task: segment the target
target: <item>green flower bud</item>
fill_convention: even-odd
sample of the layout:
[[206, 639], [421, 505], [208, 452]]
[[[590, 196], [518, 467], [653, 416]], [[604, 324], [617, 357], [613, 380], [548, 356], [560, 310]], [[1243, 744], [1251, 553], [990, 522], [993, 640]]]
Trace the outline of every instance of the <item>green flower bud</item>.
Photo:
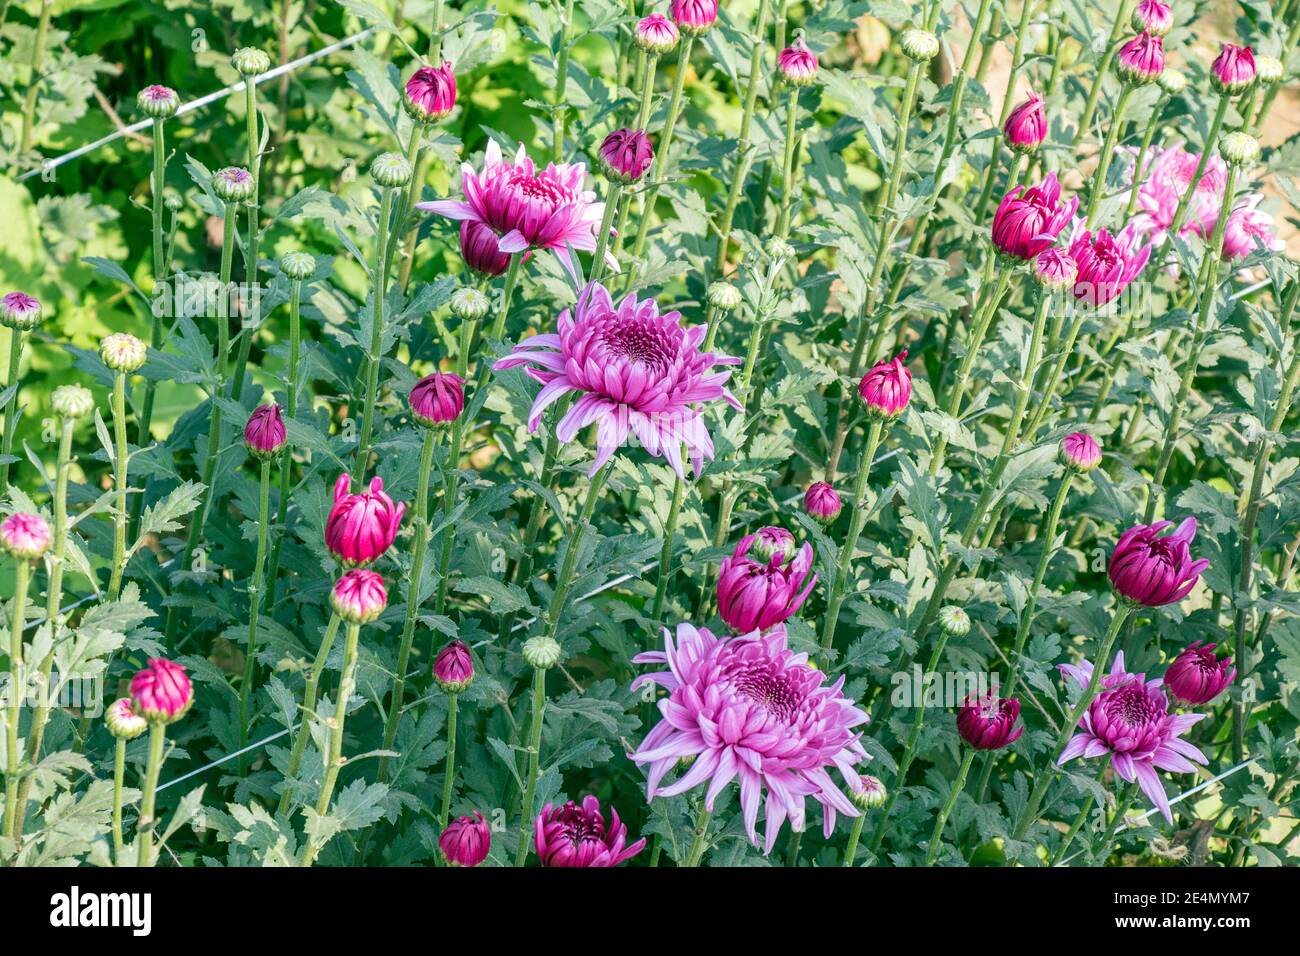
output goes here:
[[281, 272], [288, 278], [294, 280], [304, 280], [311, 277], [314, 273], [316, 268], [316, 259], [303, 251], [290, 251], [281, 256], [279, 263]]
[[490, 312], [490, 301], [485, 294], [475, 289], [467, 288], [461, 288], [454, 293], [450, 301], [450, 309], [455, 316], [463, 320], [478, 320], [483, 318]]
[[225, 167], [213, 174], [212, 183], [212, 189], [216, 196], [226, 203], [242, 203], [247, 201], [253, 194], [254, 183], [252, 175], [248, 170], [240, 167]]
[[883, 806], [887, 798], [887, 789], [877, 777], [869, 775], [862, 775], [860, 779], [862, 786], [859, 791], [850, 790], [849, 795], [851, 802], [860, 810], [864, 812]]
[[130, 374], [143, 367], [147, 357], [147, 348], [144, 342], [129, 333], [114, 333], [104, 338], [101, 343], [100, 352], [101, 359], [107, 367], [115, 371]]
[[124, 740], [131, 740], [137, 738], [148, 729], [148, 721], [135, 711], [131, 698], [122, 698], [113, 702], [106, 710], [105, 721], [108, 730], [116, 738]]
[[370, 173], [374, 181], [380, 186], [390, 188], [399, 188], [404, 186], [410, 181], [412, 174], [411, 164], [400, 154], [391, 152], [379, 155], [371, 164]]
[[39, 325], [43, 317], [43, 310], [39, 300], [21, 291], [11, 291], [0, 298], [0, 324], [15, 330], [30, 331]]
[[94, 409], [94, 398], [90, 390], [78, 385], [71, 384], [57, 387], [51, 395], [51, 406], [56, 413], [64, 418], [73, 420], [87, 416]]
[[963, 609], [955, 605], [946, 605], [939, 611], [938, 620], [941, 628], [949, 637], [960, 637], [969, 633], [971, 626], [970, 618]]
[[1255, 57], [1256, 75], [1257, 81], [1268, 84], [1276, 84], [1283, 80], [1285, 73], [1285, 67], [1281, 60], [1271, 56], [1263, 55]]
[[260, 49], [249, 47], [237, 49], [231, 57], [231, 64], [243, 77], [256, 76], [266, 73], [271, 67], [271, 61], [269, 55]]
[[714, 308], [726, 312], [730, 312], [739, 308], [742, 303], [742, 295], [736, 287], [725, 281], [718, 281], [711, 284], [707, 289], [706, 296], [707, 303]]
[[899, 47], [907, 57], [915, 61], [926, 62], [938, 55], [940, 48], [938, 38], [932, 33], [925, 30], [912, 28], [903, 31], [899, 37]]
[[184, 198], [179, 192], [173, 189], [165, 189], [163, 202], [166, 209], [175, 212], [181, 210], [184, 205]]
[[522, 651], [525, 661], [535, 669], [544, 670], [552, 668], [559, 663], [562, 653], [560, 645], [553, 638], [542, 636], [529, 639], [523, 644]]
[[1259, 159], [1260, 153], [1259, 143], [1254, 137], [1242, 132], [1231, 132], [1221, 137], [1219, 145], [1219, 152], [1227, 163], [1234, 166], [1243, 166], [1253, 164]]
[[175, 114], [179, 106], [179, 97], [175, 90], [156, 84], [145, 87], [137, 94], [137, 107], [141, 113], [152, 118], [159, 119], [170, 117]]
[[1162, 91], [1171, 96], [1177, 95], [1183, 92], [1188, 84], [1186, 75], [1177, 70], [1166, 68], [1156, 80], [1157, 84]]

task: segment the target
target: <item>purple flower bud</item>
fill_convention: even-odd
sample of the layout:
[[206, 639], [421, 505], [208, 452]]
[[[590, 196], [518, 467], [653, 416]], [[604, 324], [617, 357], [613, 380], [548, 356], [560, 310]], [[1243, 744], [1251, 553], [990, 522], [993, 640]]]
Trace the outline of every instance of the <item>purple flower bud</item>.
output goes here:
[[1021, 704], [1016, 698], [999, 698], [987, 696], [979, 699], [968, 699], [960, 709], [956, 720], [958, 732], [969, 745], [978, 750], [996, 750], [1005, 747], [1019, 738], [1023, 731], [1023, 726], [1016, 726]]
[[559, 808], [548, 803], [535, 819], [534, 844], [543, 867], [614, 867], [635, 856], [644, 848], [646, 840], [642, 839], [627, 846], [627, 831], [616, 810], [611, 809], [611, 817], [607, 824], [596, 796], [585, 796], [580, 806], [572, 800]]
[[777, 64], [782, 75], [792, 86], [807, 86], [815, 80], [819, 67], [818, 58], [807, 45], [802, 37], [797, 37], [793, 43], [778, 55]]
[[1252, 47], [1223, 43], [1220, 53], [1211, 66], [1211, 82], [1219, 92], [1234, 95], [1244, 91], [1254, 81], [1256, 74], [1256, 65]]
[[379, 477], [373, 478], [367, 490], [357, 494], [350, 494], [350, 478], [345, 472], [337, 479], [334, 491], [334, 502], [327, 520], [325, 530], [325, 544], [333, 556], [348, 566], [368, 564], [382, 555], [393, 543], [406, 506], [396, 502], [383, 491], [383, 480]]
[[667, 17], [659, 13], [653, 13], [638, 21], [634, 36], [636, 44], [639, 48], [656, 55], [662, 55], [671, 51], [676, 47], [679, 37], [678, 29]]
[[286, 429], [282, 420], [279, 407], [273, 403], [266, 403], [257, 407], [249, 416], [244, 432], [244, 441], [247, 449], [254, 457], [269, 459], [279, 454], [286, 442]]
[[439, 838], [439, 847], [445, 861], [452, 867], [473, 867], [479, 865], [487, 857], [491, 843], [491, 831], [482, 814], [475, 810], [473, 816], [463, 816], [451, 821], [443, 831]]
[[1087, 472], [1097, 467], [1101, 460], [1101, 450], [1096, 440], [1090, 435], [1084, 432], [1077, 432], [1065, 436], [1060, 443], [1059, 457], [1062, 464], [1082, 472]]
[[472, 656], [467, 645], [459, 640], [453, 640], [443, 647], [434, 659], [433, 670], [435, 681], [445, 693], [458, 694], [464, 691], [473, 681], [475, 674]]
[[1047, 120], [1042, 98], [1031, 92], [1028, 99], [1016, 106], [1008, 116], [1003, 128], [1006, 141], [1009, 148], [1017, 152], [1028, 153], [1037, 149], [1045, 139], [1047, 131]]
[[839, 495], [831, 485], [825, 482], [815, 482], [807, 488], [804, 498], [804, 507], [807, 513], [815, 519], [825, 524], [829, 524], [835, 521], [842, 509], [842, 503]]
[[1161, 0], [1140, 0], [1136, 7], [1132, 16], [1131, 22], [1134, 29], [1139, 32], [1146, 32], [1158, 37], [1163, 37], [1172, 29], [1173, 23], [1172, 8]]
[[1164, 684], [1178, 701], [1186, 706], [1202, 705], [1208, 703], [1220, 695], [1233, 681], [1236, 675], [1236, 668], [1232, 666], [1231, 656], [1220, 658], [1215, 655], [1216, 643], [1204, 644], [1198, 641], [1187, 646], [1170, 665], [1164, 676]]
[[12, 329], [26, 331], [33, 329], [40, 323], [42, 316], [42, 307], [37, 299], [21, 291], [11, 291], [0, 298], [0, 324]]
[[1192, 560], [1189, 547], [1195, 537], [1197, 526], [1195, 518], [1190, 516], [1181, 523], [1173, 534], [1161, 536], [1161, 532], [1172, 525], [1172, 521], [1160, 521], [1150, 525], [1137, 525], [1124, 532], [1116, 544], [1108, 563], [1108, 576], [1117, 592], [1129, 600], [1150, 607], [1167, 605], [1179, 601], [1191, 591], [1203, 570], [1210, 565], [1208, 560]]
[[443, 118], [452, 112], [456, 104], [457, 88], [455, 75], [450, 62], [444, 60], [439, 67], [424, 66], [415, 71], [406, 83], [402, 103], [408, 115], [419, 122], [426, 123]]
[[387, 607], [387, 594], [382, 577], [375, 572], [359, 568], [354, 568], [346, 572], [335, 582], [330, 595], [330, 601], [333, 611], [350, 624], [365, 624], [376, 620]]
[[639, 181], [654, 160], [654, 149], [645, 130], [624, 128], [613, 131], [604, 138], [599, 149], [601, 166], [608, 178], [618, 183], [629, 184]]
[[1116, 57], [1116, 71], [1127, 82], [1140, 85], [1154, 82], [1164, 70], [1165, 56], [1161, 37], [1144, 32], [1123, 44]]
[[463, 391], [464, 382], [461, 377], [452, 373], [435, 372], [420, 380], [412, 390], [409, 397], [409, 404], [413, 418], [421, 425], [431, 428], [441, 427], [456, 420], [462, 412], [464, 404]]
[[702, 35], [710, 30], [718, 18], [718, 0], [672, 0], [670, 7], [670, 15], [681, 32], [696, 36]]
[[42, 557], [48, 549], [51, 542], [51, 533], [48, 523], [40, 515], [17, 512], [8, 516], [0, 525], [0, 543], [6, 552], [20, 560], [34, 560]]
[[912, 389], [912, 377], [904, 362], [908, 354], [905, 348], [894, 359], [881, 361], [865, 374], [859, 385], [859, 393], [870, 414], [879, 418], [889, 419], [900, 415], [908, 405]]
[[756, 535], [748, 535], [740, 540], [732, 555], [722, 560], [717, 586], [717, 598], [720, 617], [738, 634], [761, 631], [783, 622], [793, 615], [804, 602], [816, 583], [818, 575], [811, 572], [814, 551], [807, 543], [786, 562], [778, 553], [763, 562], [747, 556], [756, 541]]
[[130, 696], [134, 711], [149, 721], [169, 724], [182, 718], [192, 705], [194, 697], [193, 688], [184, 666], [162, 658], [148, 660], [147, 666], [133, 677], [130, 686]]

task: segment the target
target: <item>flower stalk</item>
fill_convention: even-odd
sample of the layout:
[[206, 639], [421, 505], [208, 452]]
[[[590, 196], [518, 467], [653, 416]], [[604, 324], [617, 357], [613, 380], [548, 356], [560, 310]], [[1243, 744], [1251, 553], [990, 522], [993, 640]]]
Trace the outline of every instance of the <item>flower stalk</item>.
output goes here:
[[108, 601], [116, 601], [120, 595], [126, 561], [126, 538], [129, 515], [127, 504], [129, 453], [127, 442], [126, 411], [126, 386], [127, 374], [123, 371], [116, 371], [114, 378], [113, 403], [114, 430], [113, 434], [114, 454], [114, 486], [115, 492], [113, 561], [107, 593]]
[[885, 422], [881, 419], [874, 419], [869, 428], [866, 447], [859, 465], [854, 490], [849, 531], [840, 550], [838, 567], [830, 595], [821, 638], [821, 645], [824, 654], [830, 651], [833, 645], [837, 620], [848, 591], [847, 585], [852, 566], [853, 555], [868, 516], [867, 498], [868, 494], [868, 478], [881, 438]]
[[1108, 75], [1118, 50], [1119, 39], [1131, 19], [1134, 0], [1122, 0], [1117, 8], [1103, 55], [1094, 74], [1085, 105], [1072, 145], [1076, 150], [1082, 142], [1084, 136], [1090, 127], [1098, 105], [1104, 78]]
[[31, 572], [31, 562], [25, 558], [19, 557], [15, 560], [13, 597], [11, 601], [10, 643], [9, 654], [9, 692], [7, 696], [5, 789], [5, 810], [3, 836], [7, 839], [16, 840], [21, 836], [16, 827], [19, 786], [20, 756], [18, 736], [25, 680], [23, 635], [25, 624], [27, 597]]
[[[255, 562], [249, 588], [249, 618], [244, 665], [239, 698], [239, 736], [241, 749], [247, 746], [248, 740], [250, 704], [256, 677], [257, 629], [265, 586], [265, 569], [268, 544], [270, 513], [269, 499], [270, 491], [270, 474], [272, 459], [268, 457], [261, 460], [259, 484], [259, 505]], [[245, 773], [245, 757], [240, 757], [240, 774]]]
[[[277, 536], [271, 551], [268, 567], [268, 606], [274, 606], [277, 588], [281, 549], [287, 533], [288, 510], [292, 480], [294, 445], [287, 437], [280, 465], [280, 480], [276, 521]], [[300, 309], [301, 305], [302, 279], [293, 279], [291, 284], [290, 303], [290, 324], [289, 361], [286, 376], [286, 419], [291, 422], [296, 421], [300, 381], [301, 321]]]
[[382, 358], [385, 301], [387, 293], [387, 240], [394, 199], [395, 187], [383, 186], [374, 252], [374, 263], [372, 277], [372, 325], [370, 346], [367, 357], [366, 389], [361, 432], [356, 461], [353, 467], [353, 481], [359, 483], [363, 480], [371, 456], [375, 408], [379, 387], [379, 376]]
[[164, 753], [166, 733], [166, 723], [159, 720], [151, 720], [149, 730], [149, 745], [145, 779], [142, 789], [141, 811], [137, 824], [137, 867], [145, 868], [154, 866], [153, 841], [155, 827], [156, 795]]
[[976, 753], [974, 747], [967, 747], [951, 790], [940, 812], [936, 818], [930, 839], [924, 863], [926, 867], [933, 866], [941, 849], [944, 826], [960, 794], [964, 788], [968, 774]]
[[[285, 776], [287, 783], [293, 781], [298, 772], [310, 738], [310, 720], [314, 718], [318, 691], [323, 673], [342, 621], [336, 612], [331, 615], [323, 636], [316, 656], [306, 678], [301, 717]], [[283, 814], [289, 809], [292, 793], [287, 784], [277, 805], [277, 815]]]

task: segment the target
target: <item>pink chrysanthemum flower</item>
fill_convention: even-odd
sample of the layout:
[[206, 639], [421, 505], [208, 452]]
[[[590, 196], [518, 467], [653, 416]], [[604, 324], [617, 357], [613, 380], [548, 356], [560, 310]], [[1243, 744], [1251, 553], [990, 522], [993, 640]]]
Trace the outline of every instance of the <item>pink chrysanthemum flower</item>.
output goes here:
[[1047, 120], [1042, 98], [1032, 91], [1028, 98], [1017, 106], [1009, 113], [1003, 128], [1008, 147], [1018, 152], [1028, 153], [1037, 149], [1045, 139], [1047, 131]]
[[1090, 434], [1081, 431], [1066, 435], [1062, 440], [1059, 447], [1059, 460], [1064, 464], [1083, 472], [1091, 471], [1100, 464], [1102, 456], [1099, 444]]
[[679, 33], [674, 23], [661, 13], [652, 13], [638, 21], [634, 33], [635, 42], [639, 48], [656, 55], [663, 55], [673, 50], [678, 43]]
[[1252, 194], [1232, 211], [1225, 225], [1222, 254], [1225, 260], [1239, 260], [1261, 250], [1280, 251], [1285, 248], [1285, 243], [1277, 237], [1274, 227], [1275, 221], [1273, 216], [1258, 207], [1263, 197], [1258, 194]]
[[182, 718], [189, 711], [194, 699], [193, 688], [184, 666], [163, 658], [155, 658], [148, 661], [146, 667], [133, 676], [129, 690], [134, 711], [151, 722], [172, 723]]
[[819, 68], [819, 62], [817, 57], [808, 46], [802, 37], [797, 37], [790, 46], [781, 51], [777, 59], [778, 69], [787, 82], [795, 86], [804, 86], [814, 82]]
[[[1153, 149], [1144, 169], [1138, 171], [1138, 211], [1129, 225], [1156, 245], [1163, 243], [1171, 226], [1180, 199], [1190, 188], [1201, 155], [1188, 152], [1177, 145], [1163, 149]], [[1221, 156], [1212, 154], [1189, 202], [1180, 235], [1184, 237], [1193, 234], [1208, 238], [1217, 219], [1223, 192], [1226, 187], [1227, 167]]]
[[1133, 12], [1131, 23], [1134, 29], [1140, 32], [1146, 32], [1162, 38], [1172, 29], [1173, 23], [1172, 7], [1161, 0], [1140, 0]]
[[645, 130], [622, 128], [608, 134], [599, 147], [600, 162], [605, 173], [611, 180], [626, 185], [639, 181], [654, 160], [654, 148]]
[[1216, 644], [1197, 641], [1187, 646], [1167, 668], [1163, 681], [1177, 702], [1186, 706], [1195, 706], [1208, 703], [1220, 695], [1235, 679], [1237, 669], [1232, 666], [1232, 656], [1218, 658], [1215, 653]]
[[587, 794], [580, 805], [571, 800], [559, 808], [548, 803], [536, 818], [534, 826], [534, 845], [543, 867], [605, 868], [615, 867], [637, 855], [646, 846], [644, 838], [627, 846], [627, 829], [614, 808], [607, 824], [596, 797]]
[[1017, 186], [1003, 197], [995, 213], [992, 228], [992, 240], [999, 251], [1006, 255], [1028, 261], [1054, 244], [1057, 237], [1078, 208], [1078, 198], [1073, 196], [1068, 204], [1060, 201], [1061, 187], [1054, 174], [1049, 174], [1041, 184], [1031, 187]]
[[[1078, 732], [1068, 742], [1058, 761], [1058, 766], [1078, 757], [1090, 758], [1111, 754], [1111, 766], [1121, 778], [1131, 783], [1136, 781], [1155, 807], [1172, 823], [1170, 804], [1156, 768], [1181, 773], [1195, 773], [1194, 763], [1208, 764], [1202, 751], [1180, 737], [1206, 714], [1181, 715], [1168, 713], [1169, 703], [1159, 679], [1146, 682], [1144, 674], [1125, 673], [1123, 655], [1120, 651], [1116, 656], [1110, 673], [1101, 680], [1101, 690], [1080, 719]], [[1079, 665], [1059, 665], [1060, 672], [1085, 689], [1092, 678], [1092, 664], [1084, 659]]]
[[[481, 172], [466, 163], [461, 166], [464, 200], [442, 200], [416, 204], [418, 208], [461, 222], [463, 246], [468, 224], [476, 223], [490, 230], [497, 240], [497, 252], [508, 255], [538, 249], [552, 249], [572, 275], [577, 273], [567, 248], [591, 252], [597, 248], [597, 233], [604, 214], [604, 202], [598, 202], [594, 193], [585, 189], [586, 168], [584, 164], [551, 164], [539, 171], [521, 145], [512, 163], [504, 160], [499, 145], [489, 138]], [[616, 270], [618, 262], [607, 252], [607, 263]]]
[[1118, 52], [1115, 60], [1117, 73], [1129, 83], [1141, 85], [1155, 81], [1163, 71], [1165, 66], [1165, 54], [1161, 37], [1144, 32], [1125, 43]]
[[1111, 302], [1126, 289], [1145, 267], [1151, 255], [1151, 245], [1138, 246], [1140, 238], [1131, 225], [1113, 237], [1105, 228], [1094, 233], [1088, 230], [1081, 219], [1076, 221], [1068, 249], [1078, 268], [1072, 292], [1075, 298], [1083, 304], [1096, 308]]
[[[860, 813], [828, 773], [836, 768], [853, 794], [863, 789], [858, 766], [869, 759], [857, 731], [870, 717], [841, 693], [844, 676], [827, 685], [826, 675], [807, 663], [807, 655], [790, 651], [784, 627], [728, 639], [683, 622], [675, 634], [664, 628], [665, 650], [639, 654], [634, 662], [665, 665], [666, 669], [639, 677], [632, 688], [649, 682], [669, 691], [658, 705], [663, 718], [629, 758], [648, 767], [647, 797], [678, 795], [707, 782], [704, 804], [711, 811], [717, 798], [734, 779], [738, 781], [743, 819], [750, 842], [759, 847], [755, 821], [766, 789], [764, 853], [770, 853], [787, 818], [797, 833], [805, 826], [805, 798], [811, 797], [824, 807], [824, 834], [831, 835], [838, 812], [853, 817]], [[684, 758], [695, 759], [676, 781], [662, 786], [663, 778]]]
[[720, 617], [737, 633], [765, 630], [782, 623], [798, 611], [819, 579], [816, 573], [810, 574], [814, 555], [811, 545], [806, 543], [796, 552], [789, 556], [774, 550], [759, 560], [749, 557], [750, 549], [763, 556], [756, 534], [741, 538], [732, 554], [721, 562], [716, 591]]
[[367, 489], [357, 494], [350, 494], [350, 476], [344, 473], [337, 478], [334, 490], [334, 502], [325, 526], [325, 543], [332, 555], [346, 566], [366, 565], [377, 559], [393, 544], [404, 513], [405, 505], [394, 501], [383, 489], [383, 479], [378, 477], [372, 479]]
[[1181, 523], [1173, 534], [1161, 535], [1173, 522], [1165, 520], [1149, 525], [1137, 525], [1124, 532], [1117, 542], [1108, 562], [1108, 577], [1118, 593], [1131, 601], [1150, 607], [1164, 606], [1182, 600], [1194, 587], [1201, 573], [1209, 564], [1208, 559], [1192, 560], [1190, 546], [1196, 535], [1197, 523], [1195, 517], [1190, 516]]
[[562, 312], [557, 320], [557, 333], [532, 336], [518, 343], [510, 354], [493, 365], [497, 371], [526, 365], [528, 374], [543, 384], [528, 416], [528, 430], [536, 431], [546, 408], [570, 391], [580, 395], [556, 427], [556, 437], [563, 443], [572, 442], [581, 428], [597, 423], [597, 454], [590, 473], [594, 475], [633, 434], [649, 454], [664, 457], [679, 476], [684, 476], [681, 445], [685, 445], [697, 478], [705, 461], [714, 458], [714, 445], [697, 405], [723, 399], [739, 411], [743, 407], [725, 386], [730, 370], [714, 371], [714, 365], [738, 364], [740, 360], [698, 350], [707, 330], [702, 326], [682, 327], [678, 311], [660, 313], [656, 301], [629, 295], [615, 308], [606, 288], [593, 282], [581, 292], [575, 309]]
[[1239, 46], [1223, 42], [1219, 56], [1211, 64], [1211, 82], [1219, 92], [1231, 95], [1241, 93], [1253, 83], [1257, 70], [1252, 46]]

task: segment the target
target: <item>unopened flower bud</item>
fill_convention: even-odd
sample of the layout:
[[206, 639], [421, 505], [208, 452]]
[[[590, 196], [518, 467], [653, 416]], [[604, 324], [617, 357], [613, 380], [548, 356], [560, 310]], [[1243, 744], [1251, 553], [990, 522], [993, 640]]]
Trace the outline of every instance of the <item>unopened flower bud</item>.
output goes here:
[[137, 371], [144, 365], [147, 358], [147, 347], [143, 341], [128, 333], [113, 333], [101, 340], [100, 353], [101, 359], [109, 369], [129, 375]]
[[165, 86], [155, 84], [146, 87], [137, 94], [137, 106], [140, 111], [147, 116], [157, 119], [167, 118], [175, 114], [179, 106], [179, 98], [176, 91]]
[[1088, 433], [1081, 431], [1064, 436], [1059, 446], [1058, 459], [1064, 465], [1082, 472], [1091, 471], [1100, 464], [1102, 456], [1098, 442]]
[[605, 137], [599, 148], [600, 165], [606, 176], [612, 181], [626, 185], [638, 182], [649, 168], [654, 158], [654, 148], [644, 129], [616, 129]]
[[634, 31], [634, 41], [639, 48], [651, 54], [661, 56], [673, 50], [678, 42], [679, 34], [676, 26], [664, 14], [653, 13], [638, 21]]
[[903, 53], [912, 60], [926, 62], [938, 55], [940, 49], [939, 42], [935, 34], [921, 29], [911, 28], [903, 31], [899, 36], [899, 46]]
[[449, 61], [442, 61], [439, 67], [424, 66], [415, 71], [405, 84], [402, 105], [409, 116], [418, 122], [427, 123], [446, 117], [455, 107], [457, 92], [456, 80], [452, 65]]
[[487, 316], [491, 308], [490, 300], [484, 293], [472, 288], [461, 288], [454, 293], [450, 301], [450, 307], [452, 314], [463, 320], [478, 320]]
[[15, 512], [0, 522], [0, 544], [7, 553], [20, 560], [35, 560], [41, 558], [48, 549], [51, 541], [51, 532], [48, 524], [41, 515]]
[[865, 812], [883, 806], [887, 798], [887, 789], [880, 779], [871, 775], [860, 776], [861, 788], [856, 791], [850, 789], [849, 796], [852, 803], [860, 810]]
[[751, 551], [764, 563], [769, 563], [774, 556], [780, 556], [780, 564], [786, 564], [796, 551], [796, 543], [793, 534], [785, 528], [774, 526], [765, 526], [755, 533]]
[[804, 498], [804, 507], [808, 514], [821, 523], [826, 524], [833, 523], [841, 512], [842, 504], [840, 497], [833, 487], [828, 482], [815, 482], [807, 488]]
[[433, 666], [434, 678], [440, 689], [449, 694], [459, 694], [469, 687], [475, 676], [473, 660], [468, 647], [463, 641], [453, 640], [443, 647], [436, 657]]
[[819, 69], [819, 62], [817, 57], [808, 46], [802, 37], [797, 37], [793, 43], [779, 54], [777, 61], [778, 68], [785, 80], [793, 86], [807, 86], [815, 80]]
[[29, 331], [39, 325], [42, 319], [43, 311], [40, 302], [28, 294], [18, 291], [12, 291], [0, 298], [0, 324], [15, 330]]
[[1245, 91], [1255, 80], [1257, 68], [1252, 47], [1223, 43], [1219, 54], [1211, 65], [1210, 76], [1212, 85], [1222, 94], [1235, 95]]
[[541, 670], [550, 669], [560, 662], [562, 654], [561, 647], [552, 637], [538, 636], [525, 641], [522, 648], [522, 653], [525, 660], [531, 667]]
[[147, 666], [133, 677], [130, 686], [130, 693], [133, 710], [150, 722], [169, 724], [181, 719], [189, 710], [194, 700], [193, 688], [184, 666], [162, 658], [148, 660]]
[[962, 637], [969, 633], [971, 626], [971, 622], [967, 613], [960, 607], [956, 605], [945, 605], [939, 610], [938, 621], [941, 629], [950, 637]]
[[1224, 135], [1220, 140], [1219, 151], [1224, 160], [1230, 165], [1237, 166], [1251, 165], [1259, 159], [1260, 153], [1260, 147], [1258, 141], [1253, 137], [1243, 132], [1231, 132]]
[[243, 77], [256, 76], [267, 72], [271, 67], [270, 55], [259, 49], [248, 46], [235, 51], [231, 58], [231, 64]]
[[314, 274], [316, 267], [316, 261], [314, 257], [302, 251], [290, 251], [281, 256], [279, 263], [281, 272], [290, 280], [301, 281], [309, 278]]
[[1272, 56], [1263, 55], [1255, 57], [1256, 75], [1258, 82], [1269, 84], [1275, 84], [1282, 81], [1285, 75], [1285, 67], [1282, 61]]
[[73, 420], [89, 415], [94, 407], [94, 399], [91, 391], [79, 385], [70, 384], [57, 387], [51, 395], [51, 406], [54, 411], [63, 418]]
[[370, 623], [378, 618], [387, 607], [387, 594], [382, 577], [375, 572], [360, 568], [354, 568], [344, 573], [335, 583], [330, 594], [331, 609], [345, 622], [358, 625]]
[[410, 181], [412, 174], [411, 164], [401, 154], [389, 152], [380, 155], [373, 160], [370, 169], [371, 177], [379, 186], [389, 188], [399, 188], [405, 186]]
[[121, 698], [110, 704], [105, 713], [105, 723], [111, 735], [118, 739], [129, 740], [137, 738], [148, 729], [148, 721], [142, 716], [136, 713], [130, 698]]
[[244, 432], [244, 443], [250, 454], [260, 459], [270, 459], [276, 457], [284, 447], [287, 439], [286, 428], [281, 417], [279, 406], [273, 403], [260, 405], [249, 415]]
[[246, 202], [252, 196], [254, 185], [252, 174], [246, 169], [239, 167], [226, 167], [219, 170], [212, 176], [212, 190], [218, 198], [227, 203], [239, 203]]
[[164, 197], [163, 202], [166, 209], [173, 212], [180, 211], [184, 205], [184, 198], [178, 191], [168, 188], [164, 190]]
[[1188, 82], [1185, 74], [1180, 71], [1166, 68], [1157, 79], [1157, 84], [1161, 90], [1171, 97], [1180, 94], [1187, 88]]
[[464, 406], [463, 390], [464, 380], [456, 374], [436, 372], [420, 380], [409, 394], [409, 404], [412, 416], [418, 424], [430, 428], [438, 428], [452, 423], [460, 416]]
[[736, 287], [725, 281], [717, 281], [709, 285], [706, 294], [707, 303], [714, 308], [725, 312], [729, 312], [739, 308], [742, 303], [742, 295]]

